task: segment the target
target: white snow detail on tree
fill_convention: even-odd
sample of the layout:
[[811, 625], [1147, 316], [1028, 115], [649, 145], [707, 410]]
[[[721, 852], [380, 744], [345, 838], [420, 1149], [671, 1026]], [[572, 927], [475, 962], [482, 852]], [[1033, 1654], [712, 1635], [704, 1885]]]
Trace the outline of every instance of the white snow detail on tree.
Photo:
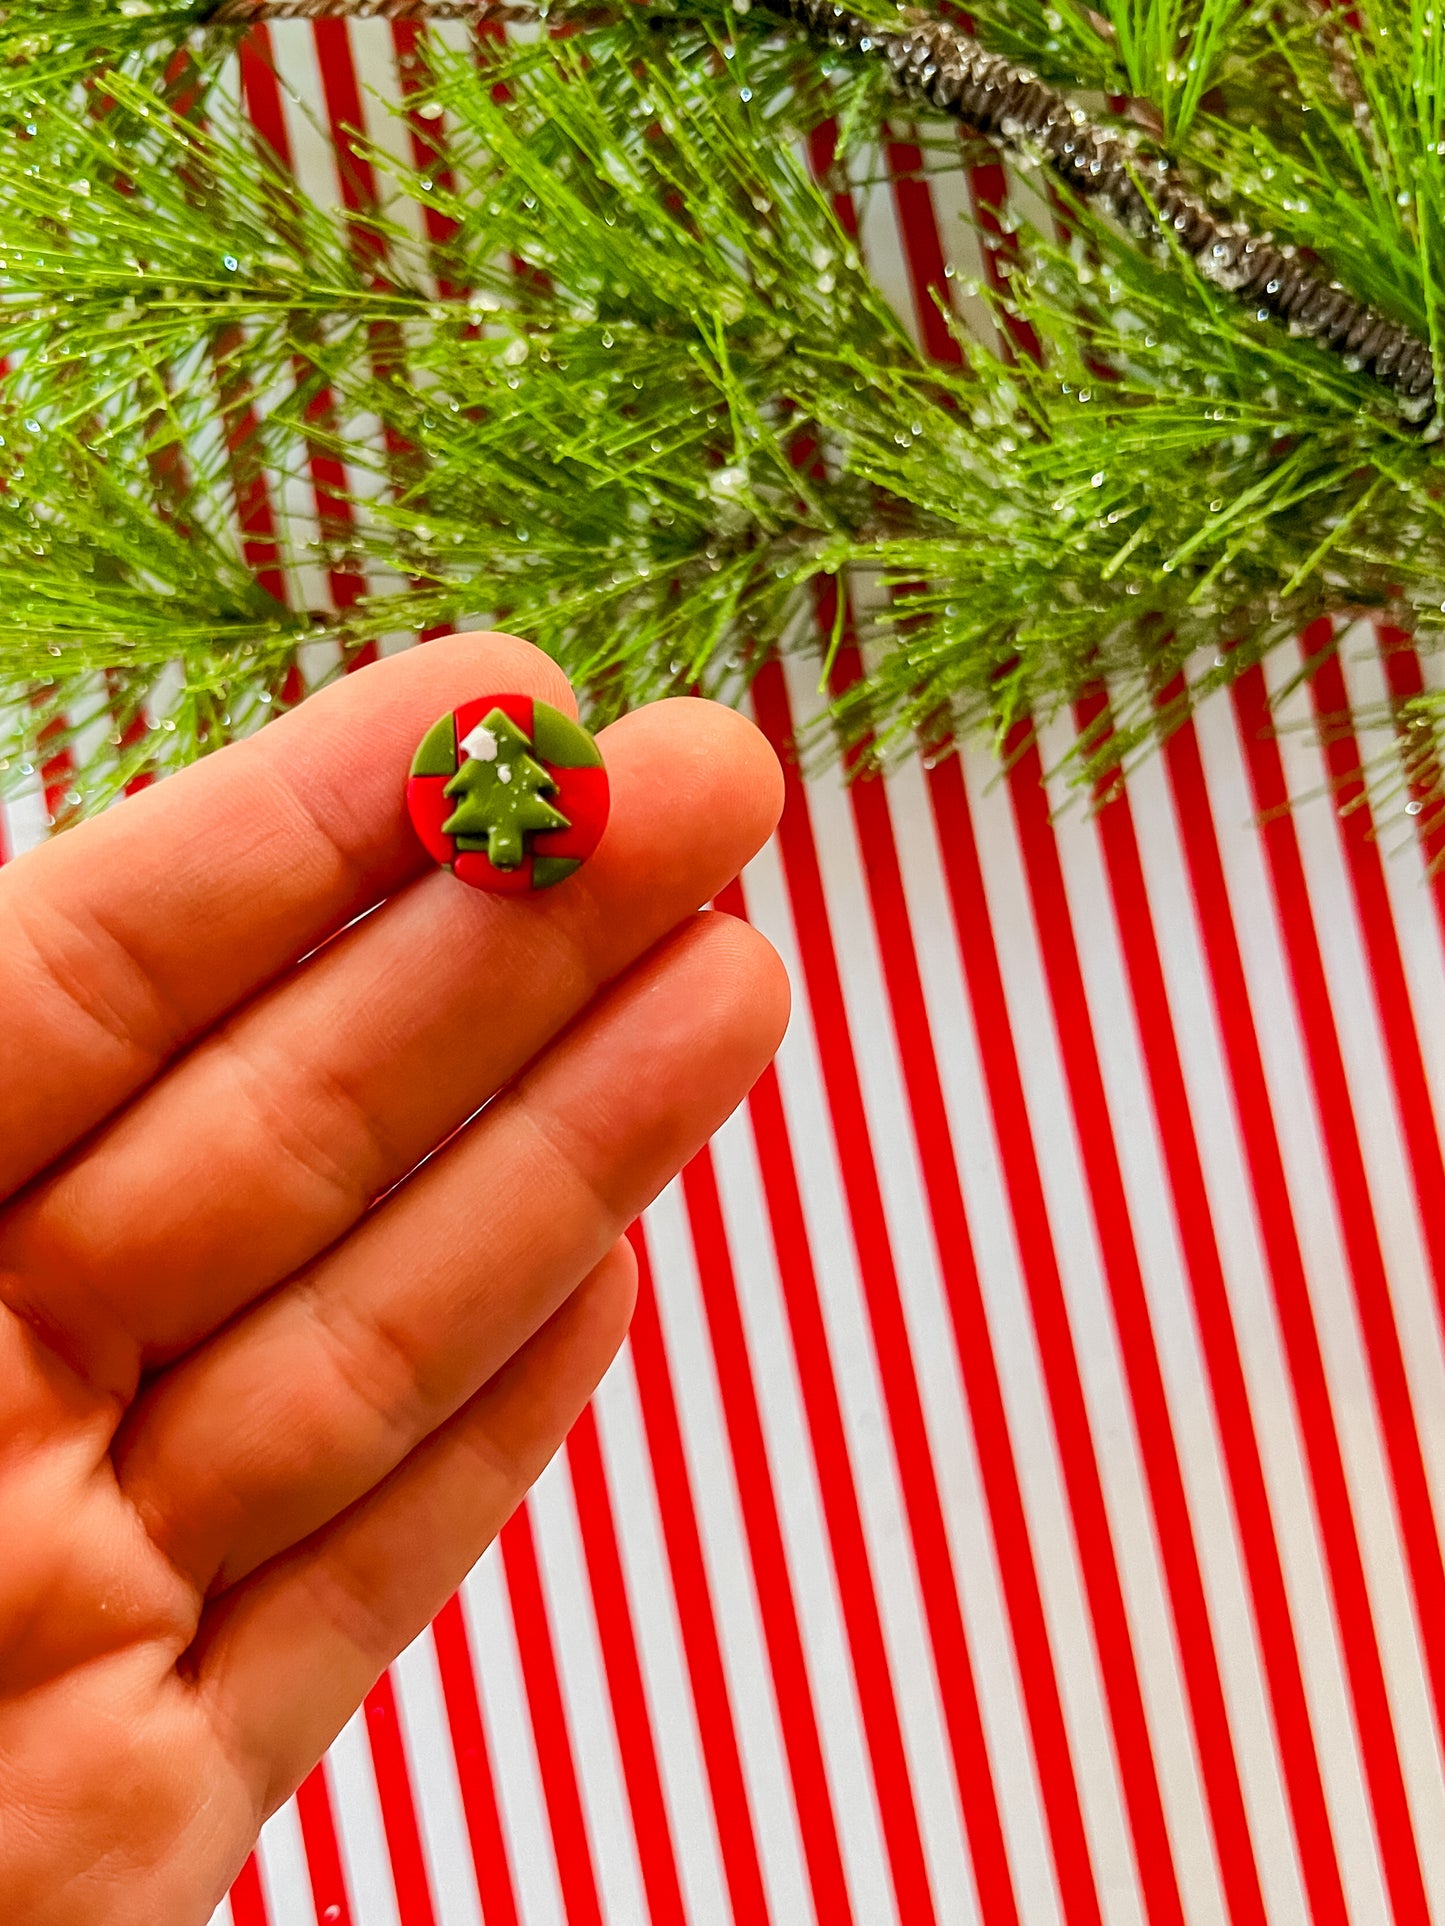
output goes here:
[[494, 761], [498, 753], [497, 736], [485, 721], [477, 724], [459, 744], [459, 749], [469, 757], [486, 762]]

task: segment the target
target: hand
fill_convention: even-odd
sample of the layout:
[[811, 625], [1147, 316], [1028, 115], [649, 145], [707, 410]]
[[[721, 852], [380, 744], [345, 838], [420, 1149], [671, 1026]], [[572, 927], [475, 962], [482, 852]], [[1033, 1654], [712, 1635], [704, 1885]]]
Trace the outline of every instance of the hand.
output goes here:
[[426, 863], [402, 805], [411, 751], [435, 717], [488, 688], [522, 689], [576, 713], [553, 663], [513, 637], [437, 641], [346, 677], [273, 725], [0, 872], [0, 1274], [0, 1917], [23, 1926], [201, 1926], [242, 1864], [263, 1819], [295, 1789], [385, 1666], [451, 1594], [554, 1452], [618, 1348], [629, 1319], [635, 1274], [622, 1230], [737, 1104], [776, 1047], [786, 1021], [787, 985], [773, 951], [742, 923], [693, 910], [731, 878], [773, 827], [782, 790], [775, 760], [750, 724], [713, 704], [679, 700], [639, 711], [604, 732], [614, 812], [598, 854], [565, 886], [521, 901], [477, 893]]

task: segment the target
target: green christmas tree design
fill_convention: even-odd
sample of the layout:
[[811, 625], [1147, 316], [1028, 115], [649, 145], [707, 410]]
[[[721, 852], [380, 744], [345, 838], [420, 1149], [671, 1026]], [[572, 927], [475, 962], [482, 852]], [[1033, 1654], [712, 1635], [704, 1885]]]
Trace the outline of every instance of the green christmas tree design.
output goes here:
[[443, 833], [454, 838], [459, 851], [484, 851], [493, 865], [501, 870], [516, 868], [524, 858], [526, 833], [571, 827], [568, 819], [547, 798], [557, 790], [554, 780], [530, 754], [531, 742], [498, 706], [458, 745], [464, 756], [442, 793], [457, 800], [457, 807], [443, 825]]

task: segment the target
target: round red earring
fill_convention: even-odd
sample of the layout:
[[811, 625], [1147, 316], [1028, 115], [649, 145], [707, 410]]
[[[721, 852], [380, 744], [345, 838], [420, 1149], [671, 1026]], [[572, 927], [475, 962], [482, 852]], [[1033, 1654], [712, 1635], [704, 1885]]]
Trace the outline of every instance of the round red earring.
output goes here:
[[605, 828], [610, 802], [607, 774], [594, 738], [582, 725], [534, 697], [503, 693], [476, 698], [439, 719], [424, 737], [413, 759], [407, 791], [408, 811], [419, 838], [435, 860], [470, 886], [501, 893], [523, 894], [564, 881], [592, 854]]

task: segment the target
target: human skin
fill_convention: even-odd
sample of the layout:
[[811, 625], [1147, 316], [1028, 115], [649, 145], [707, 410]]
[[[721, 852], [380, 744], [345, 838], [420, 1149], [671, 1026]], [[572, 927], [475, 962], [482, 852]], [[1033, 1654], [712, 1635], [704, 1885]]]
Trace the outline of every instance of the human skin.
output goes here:
[[782, 801], [777, 761], [746, 720], [704, 701], [670, 701], [633, 713], [601, 735], [614, 801], [602, 846], [568, 883], [523, 899], [484, 895], [430, 865], [407, 825], [403, 800], [410, 754], [435, 717], [481, 692], [519, 690], [576, 713], [561, 671], [519, 639], [476, 634], [437, 641], [344, 678], [282, 720], [0, 870], [0, 1919], [36, 1926], [204, 1926], [268, 1815], [291, 1794], [383, 1670], [456, 1588], [563, 1439], [626, 1334], [636, 1276], [624, 1228], [739, 1102], [782, 1038], [789, 994], [777, 956], [747, 925], [699, 909], [769, 835]]

